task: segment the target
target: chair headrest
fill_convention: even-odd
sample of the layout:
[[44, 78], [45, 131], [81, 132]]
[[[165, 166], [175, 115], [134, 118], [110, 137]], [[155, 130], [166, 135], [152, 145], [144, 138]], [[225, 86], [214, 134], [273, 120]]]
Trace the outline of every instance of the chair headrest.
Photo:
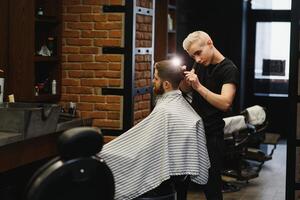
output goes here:
[[264, 123], [266, 119], [266, 113], [263, 107], [262, 107], [258, 105], [254, 105], [256, 106], [248, 107], [246, 110], [248, 115], [247, 120], [249, 124], [256, 125], [260, 125]]
[[245, 121], [245, 117], [242, 115], [237, 115], [235, 116], [224, 118], [223, 119], [225, 123], [224, 130], [224, 134], [231, 134], [237, 131], [239, 131], [247, 129], [247, 126]]
[[63, 132], [58, 141], [58, 151], [60, 156], [64, 159], [70, 159], [78, 157], [88, 157], [96, 154], [101, 151], [101, 150], [103, 146], [103, 136], [101, 133], [100, 129], [99, 129], [95, 127], [76, 127]]

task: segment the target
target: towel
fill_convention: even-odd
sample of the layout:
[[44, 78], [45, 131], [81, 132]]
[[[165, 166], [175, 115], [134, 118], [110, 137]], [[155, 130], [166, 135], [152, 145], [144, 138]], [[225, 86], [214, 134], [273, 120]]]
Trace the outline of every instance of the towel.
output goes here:
[[104, 145], [102, 151], [98, 154], [107, 164], [111, 170], [114, 177], [116, 190], [115, 197], [116, 200], [129, 200], [137, 197], [157, 187], [164, 181], [168, 179], [172, 176], [181, 175], [191, 175], [191, 180], [196, 183], [201, 184], [206, 184], [208, 177], [208, 170], [210, 166], [207, 150], [203, 123], [200, 117], [183, 97], [181, 91], [175, 90], [164, 94], [157, 100], [156, 105], [152, 112], [143, 120], [135, 126], [112, 141]]

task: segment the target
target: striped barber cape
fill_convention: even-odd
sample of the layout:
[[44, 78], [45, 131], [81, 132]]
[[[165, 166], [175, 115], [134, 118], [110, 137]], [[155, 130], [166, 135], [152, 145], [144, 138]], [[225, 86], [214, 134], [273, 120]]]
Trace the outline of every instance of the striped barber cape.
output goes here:
[[201, 184], [206, 184], [208, 177], [208, 170], [210, 166], [206, 145], [206, 141], [202, 119], [198, 115], [184, 98], [179, 90], [175, 90], [164, 94], [158, 99], [155, 107], [151, 113], [143, 120], [135, 126], [115, 139], [105, 145], [99, 154], [104, 160], [112, 171], [114, 177], [116, 190], [115, 195], [115, 200], [127, 200], [135, 198], [157, 187], [164, 181], [170, 178], [170, 176], [183, 175], [191, 175], [191, 180], [196, 183]]

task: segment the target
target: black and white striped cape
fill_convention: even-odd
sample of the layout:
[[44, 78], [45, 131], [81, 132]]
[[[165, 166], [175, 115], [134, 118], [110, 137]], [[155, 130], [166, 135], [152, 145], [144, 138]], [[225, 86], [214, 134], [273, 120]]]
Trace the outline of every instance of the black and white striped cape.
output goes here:
[[115, 200], [127, 200], [135, 198], [148, 191], [157, 187], [164, 181], [175, 175], [191, 175], [191, 180], [196, 183], [203, 184], [207, 183], [208, 174], [208, 170], [210, 166], [206, 147], [206, 143], [203, 124], [202, 120], [182, 96], [181, 91], [175, 90], [164, 94], [158, 99], [155, 107], [151, 113], [142, 121], [132, 128], [104, 146], [100, 154], [111, 170], [114, 176], [116, 189]]

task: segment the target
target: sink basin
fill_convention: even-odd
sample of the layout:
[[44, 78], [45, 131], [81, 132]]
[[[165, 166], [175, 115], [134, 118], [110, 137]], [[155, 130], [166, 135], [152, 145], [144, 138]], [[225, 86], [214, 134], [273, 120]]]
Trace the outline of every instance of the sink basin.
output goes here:
[[0, 103], [0, 132], [13, 134], [13, 133], [22, 135], [23, 139], [26, 139], [46, 134], [55, 132], [59, 116], [60, 110], [60, 106], [55, 104], [28, 103], [6, 103]]
[[26, 103], [0, 103], [0, 147], [8, 144], [32, 138], [47, 134], [64, 131], [71, 128], [83, 126], [92, 126], [92, 118], [83, 119], [61, 113], [60, 114], [61, 109], [59, 105], [53, 104]]
[[0, 132], [0, 147], [11, 143], [17, 142], [23, 140], [23, 134], [19, 133], [4, 132]]

